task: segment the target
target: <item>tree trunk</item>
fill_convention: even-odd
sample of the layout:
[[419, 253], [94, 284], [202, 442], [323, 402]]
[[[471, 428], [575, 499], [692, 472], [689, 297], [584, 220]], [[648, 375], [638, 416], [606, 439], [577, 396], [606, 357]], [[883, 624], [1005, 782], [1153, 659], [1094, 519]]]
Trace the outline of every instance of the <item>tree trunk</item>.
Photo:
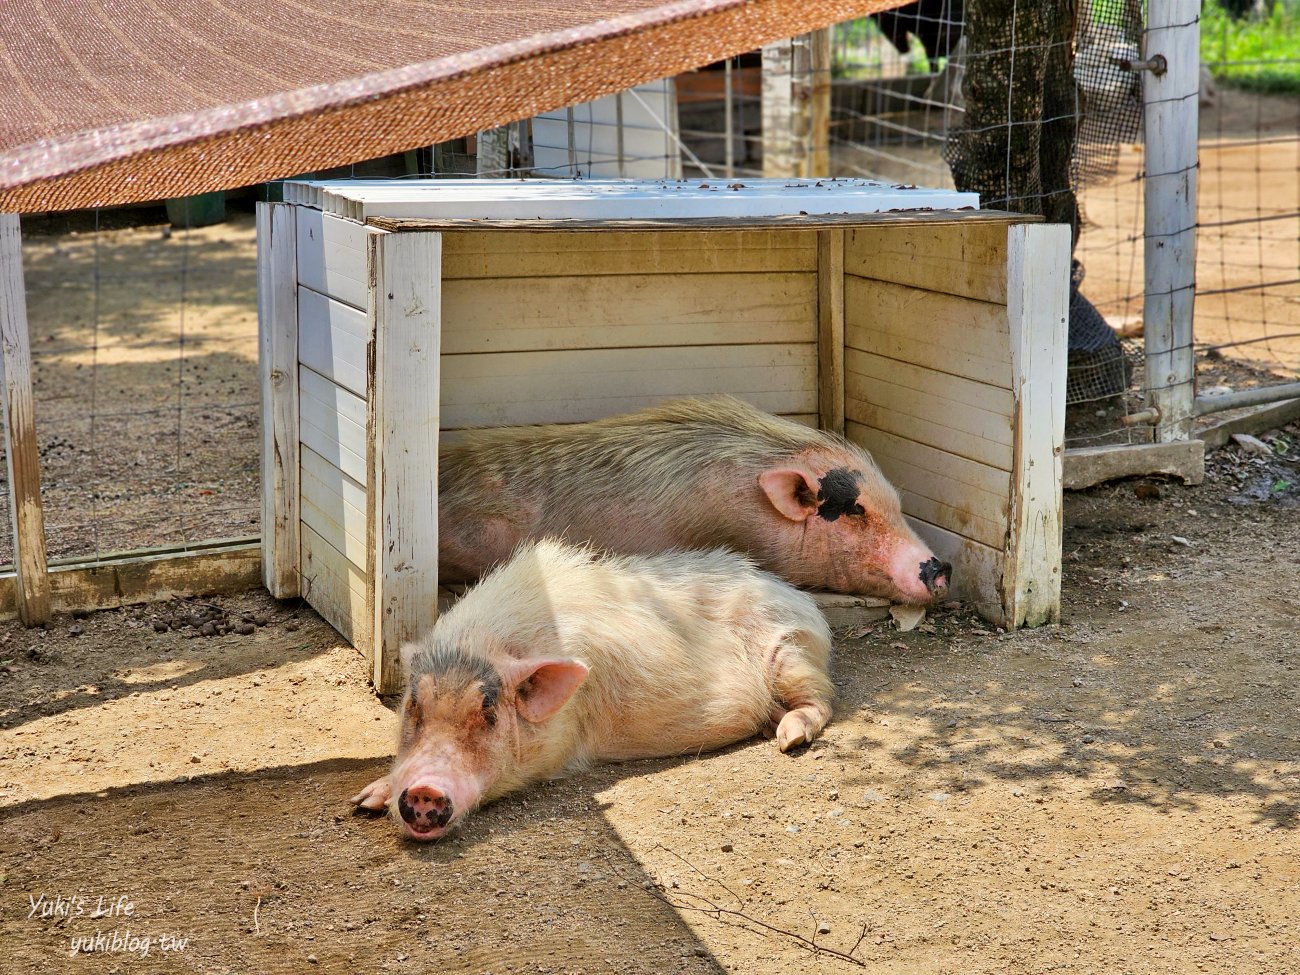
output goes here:
[[950, 137], [945, 152], [958, 190], [979, 192], [982, 207], [1043, 215], [1048, 221], [1069, 223], [1077, 237], [1078, 215], [1071, 170], [1078, 106], [1072, 70], [1075, 0], [974, 0], [966, 5], [967, 64], [964, 74], [965, 125]]

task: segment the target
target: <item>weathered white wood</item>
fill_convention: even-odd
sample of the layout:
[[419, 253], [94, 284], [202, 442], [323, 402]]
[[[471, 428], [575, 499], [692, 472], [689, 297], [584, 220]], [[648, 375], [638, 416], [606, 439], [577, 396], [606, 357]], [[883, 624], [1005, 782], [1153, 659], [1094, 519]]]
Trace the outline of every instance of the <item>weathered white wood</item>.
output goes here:
[[303, 524], [301, 531], [302, 553], [301, 557], [303, 596], [313, 608], [351, 644], [368, 656], [372, 655], [373, 625], [370, 577], [355, 566], [308, 525]]
[[1008, 231], [1008, 311], [1015, 404], [1016, 453], [1011, 483], [1011, 498], [1003, 580], [1005, 626], [1037, 625], [1059, 620], [1062, 546], [1062, 454], [1064, 447], [1065, 399], [1071, 233], [1069, 225], [1018, 225]]
[[301, 206], [297, 209], [296, 228], [296, 244], [298, 268], [298, 282], [314, 291], [363, 310], [367, 307], [368, 287], [366, 260], [366, 240], [374, 231], [359, 223]]
[[1196, 262], [1198, 100], [1200, 77], [1198, 5], [1187, 2], [1151, 3], [1145, 35], [1145, 58], [1165, 57], [1167, 72], [1142, 71], [1145, 131], [1144, 194], [1144, 259], [1145, 293], [1143, 307], [1147, 401], [1161, 413], [1154, 432], [1158, 441], [1188, 440], [1192, 423], [1194, 391], [1193, 315]]
[[[631, 183], [617, 179], [455, 180], [347, 180], [309, 184], [285, 183], [286, 200], [303, 188], [313, 192], [313, 205], [328, 213], [377, 226], [382, 219], [446, 220], [471, 219], [478, 228], [513, 225], [530, 231], [529, 222], [596, 220], [613, 231], [610, 221], [742, 219], [840, 215], [879, 215], [894, 221], [917, 219], [917, 215], [897, 213], [901, 210], [948, 210], [978, 206], [978, 194], [943, 190], [901, 187], [891, 183], [860, 179], [746, 179], [738, 183], [721, 180], [662, 180]], [[1000, 215], [974, 217], [1002, 222], [1015, 218]]]
[[959, 226], [937, 226], [917, 221], [907, 226], [853, 228], [846, 237], [845, 273], [907, 285], [927, 291], [946, 293], [987, 302], [1006, 304], [1007, 224], [969, 221]]
[[[846, 416], [859, 423], [934, 447], [940, 450], [1010, 472], [1013, 458], [1013, 431], [1006, 415], [983, 411], [948, 400], [942, 394], [942, 383], [936, 382], [936, 389], [920, 390], [879, 380], [868, 381], [856, 373], [849, 377], [846, 392]], [[943, 374], [935, 374], [938, 381]]]
[[49, 621], [51, 610], [37, 442], [21, 245], [20, 221], [17, 214], [0, 213], [0, 389], [3, 395], [3, 428], [16, 579], [17, 613], [24, 624], [31, 627]]
[[1124, 445], [1069, 449], [1064, 452], [1062, 484], [1065, 490], [1080, 490], [1112, 480], [1138, 476], [1167, 475], [1178, 477], [1187, 484], [1196, 485], [1204, 481], [1204, 455], [1207, 448], [1206, 442], [1199, 439], [1164, 443]]
[[[440, 446], [453, 446], [463, 442], [473, 433], [472, 429], [449, 428], [444, 426], [440, 432]], [[819, 417], [816, 413], [776, 414], [787, 420], [817, 430]]]
[[[1007, 513], [1010, 503], [1007, 496], [1008, 478], [1006, 474], [850, 421], [846, 425], [846, 436], [869, 451], [888, 480], [898, 489], [904, 513], [920, 518], [985, 544], [1001, 548], [1005, 542]], [[997, 479], [1001, 476], [1000, 492]]]
[[362, 397], [367, 396], [366, 349], [371, 335], [365, 312], [301, 286], [298, 290], [298, 361], [330, 380]]
[[441, 235], [431, 233], [379, 234], [371, 240], [370, 253], [374, 285], [370, 294], [374, 335], [374, 371], [369, 420], [371, 441], [369, 494], [374, 593], [373, 681], [379, 694], [395, 693], [401, 686], [399, 647], [431, 629], [437, 617], [437, 482], [440, 409]]
[[980, 382], [926, 368], [848, 346], [845, 351], [846, 385], [855, 375], [869, 384], [876, 381], [890, 382], [911, 389], [928, 392], [941, 390], [945, 398], [963, 406], [1007, 417], [1011, 417], [1014, 400], [1011, 389]]
[[[1196, 429], [1196, 437], [1203, 442], [1206, 452], [1225, 445], [1235, 433], [1259, 434], [1264, 431], [1278, 429], [1300, 418], [1300, 398], [1287, 401], [1267, 406], [1255, 407], [1240, 415], [1225, 419], [1216, 419]], [[1067, 462], [1070, 455], [1067, 450]]]
[[821, 428], [843, 435], [845, 418], [845, 280], [843, 270], [844, 230], [824, 230], [818, 233], [818, 262], [817, 285], [818, 396]]
[[817, 268], [816, 235], [805, 231], [757, 230], [723, 230], [703, 232], [691, 231], [655, 232], [603, 232], [597, 240], [589, 233], [508, 233], [452, 232], [444, 234], [444, 283], [470, 278], [483, 278], [651, 274], [672, 275], [756, 272], [815, 272]]
[[762, 148], [763, 174], [765, 178], [808, 177], [809, 155], [808, 141], [811, 128], [811, 53], [806, 35], [775, 42], [762, 47]]
[[1006, 306], [849, 275], [845, 279], [846, 345], [920, 366], [1006, 388], [1011, 387]]
[[[208, 543], [196, 548], [165, 547], [117, 553], [94, 562], [51, 563], [48, 574], [50, 605], [54, 612], [91, 611], [202, 594], [240, 592], [257, 588], [262, 578], [262, 545], [256, 537]], [[0, 573], [0, 619], [17, 615], [18, 596], [15, 572]]]
[[752, 345], [511, 353], [445, 356], [442, 362], [442, 408], [444, 425], [450, 428], [579, 422], [643, 408], [671, 397], [731, 393], [773, 414], [817, 412], [816, 345], [809, 343], [794, 345]]
[[[848, 413], [850, 418], [874, 426], [863, 410], [882, 410], [894, 413], [904, 422], [916, 421], [945, 428], [955, 435], [970, 436], [987, 442], [988, 446], [971, 445], [970, 450], [976, 453], [992, 452], [991, 459], [981, 461], [1010, 470], [1010, 449], [1015, 437], [1010, 422], [1012, 401], [1009, 390], [968, 382], [944, 372], [912, 366], [904, 362], [849, 349], [853, 365], [846, 375], [846, 394], [853, 407]], [[948, 449], [943, 443], [925, 439], [918, 431], [917, 439]], [[906, 427], [897, 432], [910, 435]], [[967, 454], [966, 449], [953, 452]]]
[[[764, 230], [801, 231], [924, 224], [931, 226], [962, 226], [968, 223], [1005, 226], [1018, 222], [1036, 222], [1037, 218], [991, 210], [958, 214], [948, 210], [914, 210], [910, 206], [905, 209], [857, 211], [783, 213], [757, 216], [729, 215], [697, 218], [671, 217], [600, 219], [596, 218], [546, 217], [486, 221], [467, 217], [403, 217], [373, 216], [366, 218], [370, 229], [385, 232], [456, 232], [487, 230], [511, 233], [555, 234], [629, 232], [695, 233], [714, 230], [747, 232]], [[912, 204], [917, 201], [912, 197], [903, 202]]]
[[618, 275], [488, 279], [445, 282], [443, 300], [443, 353], [447, 355], [472, 353], [672, 346], [816, 342], [817, 276], [811, 273], [770, 272], [763, 274]]
[[264, 585], [276, 599], [287, 599], [299, 595], [299, 522], [298, 447], [299, 443], [297, 259], [296, 206], [259, 203], [257, 209], [259, 348], [259, 371], [262, 396], [261, 492], [262, 560]]
[[511, 129], [508, 125], [478, 132], [476, 142], [476, 172], [481, 177], [497, 177], [509, 175], [510, 165], [509, 137]]
[[326, 541], [351, 561], [363, 573], [369, 562], [367, 550], [368, 534], [366, 489], [364, 483], [356, 482], [311, 449], [304, 447], [301, 453], [301, 507], [303, 524], [309, 525]]
[[365, 401], [305, 367], [300, 367], [299, 377], [300, 403], [299, 419], [301, 442], [358, 482], [365, 483], [368, 477], [367, 454], [367, 414]]

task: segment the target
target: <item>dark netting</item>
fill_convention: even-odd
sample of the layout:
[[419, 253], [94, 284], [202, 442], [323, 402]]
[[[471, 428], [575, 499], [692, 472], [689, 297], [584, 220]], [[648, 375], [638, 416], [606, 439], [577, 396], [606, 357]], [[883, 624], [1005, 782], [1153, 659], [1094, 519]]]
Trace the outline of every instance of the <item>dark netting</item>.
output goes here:
[[1076, 189], [1093, 182], [1109, 178], [1115, 175], [1119, 144], [1137, 141], [1141, 136], [1142, 102], [1140, 73], [1125, 69], [1124, 64], [1139, 59], [1143, 21], [1140, 0], [1109, 0], [1088, 3], [1084, 0], [1079, 11], [1073, 74], [1079, 90], [1080, 112], [1074, 156]]
[[[1138, 57], [1142, 12], [1138, 0], [1050, 0], [1038, 4], [1024, 0], [976, 0], [965, 8], [964, 125], [951, 133], [943, 151], [958, 189], [979, 191], [984, 207], [1042, 214], [1048, 221], [1070, 223], [1076, 242], [1081, 219], [1076, 193], [1086, 183], [1114, 175], [1119, 144], [1139, 137], [1142, 110], [1140, 80], [1122, 64]], [[1067, 402], [1074, 403], [1114, 396], [1126, 390], [1129, 377], [1119, 339], [1080, 289], [1084, 269], [1075, 261], [1072, 277], [1068, 342]]]
[[1083, 265], [1075, 259], [1072, 264], [1069, 317], [1066, 400], [1070, 404], [1105, 398], [1118, 394], [1128, 387], [1131, 375], [1122, 347], [1115, 333], [1092, 303], [1080, 293], [1080, 285], [1084, 277]]

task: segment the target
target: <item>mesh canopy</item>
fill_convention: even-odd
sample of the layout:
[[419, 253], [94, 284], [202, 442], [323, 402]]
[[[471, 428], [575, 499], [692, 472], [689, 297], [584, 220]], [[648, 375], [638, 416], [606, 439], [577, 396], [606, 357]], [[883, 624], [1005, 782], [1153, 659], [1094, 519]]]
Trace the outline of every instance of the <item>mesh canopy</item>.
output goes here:
[[163, 5], [152, 0], [23, 0], [0, 6], [0, 210], [27, 212], [105, 206], [206, 192], [324, 169], [455, 138], [689, 69], [841, 20], [895, 6], [898, 0], [657, 0], [485, 3], [480, 0], [177, 0]]

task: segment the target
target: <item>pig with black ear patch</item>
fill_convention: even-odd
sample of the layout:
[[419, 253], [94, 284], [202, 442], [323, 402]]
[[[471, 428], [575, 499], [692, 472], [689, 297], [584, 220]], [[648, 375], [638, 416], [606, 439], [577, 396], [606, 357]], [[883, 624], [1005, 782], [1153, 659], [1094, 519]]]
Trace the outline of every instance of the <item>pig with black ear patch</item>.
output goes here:
[[527, 545], [486, 577], [438, 620], [430, 635], [402, 650], [409, 681], [401, 708], [398, 750], [390, 773], [366, 786], [351, 802], [367, 810], [389, 810], [407, 838], [424, 841], [441, 837], [479, 805], [531, 784], [596, 762], [690, 754], [716, 749], [771, 728], [781, 752], [817, 738], [831, 716], [832, 687], [828, 674], [830, 631], [812, 599], [737, 554], [723, 550], [662, 553], [654, 556], [598, 556], [588, 548], [545, 540]]
[[612, 552], [633, 554], [723, 546], [748, 555], [760, 566], [799, 586], [877, 596], [904, 603], [925, 604], [946, 597], [952, 569], [921, 542], [902, 516], [898, 495], [865, 451], [845, 439], [766, 414], [732, 397], [678, 400], [635, 413], [588, 423], [473, 431], [441, 450], [439, 465], [439, 569], [443, 582], [470, 581], [509, 555], [520, 542], [550, 535], [593, 544]]

